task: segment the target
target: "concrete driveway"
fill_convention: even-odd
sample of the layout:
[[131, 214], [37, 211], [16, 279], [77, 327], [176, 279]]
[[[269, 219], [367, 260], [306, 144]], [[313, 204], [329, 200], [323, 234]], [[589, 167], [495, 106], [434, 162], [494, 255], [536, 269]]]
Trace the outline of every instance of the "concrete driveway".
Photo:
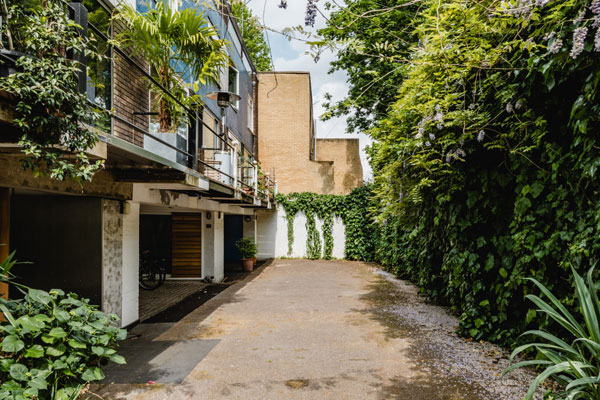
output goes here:
[[[210, 339], [216, 343], [179, 384], [107, 384], [94, 391], [105, 399], [300, 399], [482, 399], [518, 399], [511, 394], [490, 393], [485, 380], [496, 380], [503, 367], [501, 362], [480, 357], [485, 365], [489, 360], [491, 371], [480, 383], [461, 372], [439, 374], [439, 364], [428, 362], [427, 356], [415, 350], [420, 330], [404, 326], [384, 308], [403, 299], [406, 305], [421, 301], [413, 287], [398, 281], [392, 285], [373, 267], [363, 263], [343, 261], [316, 261], [283, 259], [276, 261], [249, 280], [232, 286], [156, 337], [155, 341], [188, 341]], [[453, 319], [438, 307], [441, 316], [431, 323], [451, 336]], [[451, 348], [447, 351], [465, 353], [482, 351], [471, 349], [472, 343], [465, 343], [465, 348]], [[508, 382], [519, 391], [526, 388], [520, 383]], [[480, 369], [464, 362], [462, 368]], [[463, 339], [456, 338], [458, 347], [462, 346]]]

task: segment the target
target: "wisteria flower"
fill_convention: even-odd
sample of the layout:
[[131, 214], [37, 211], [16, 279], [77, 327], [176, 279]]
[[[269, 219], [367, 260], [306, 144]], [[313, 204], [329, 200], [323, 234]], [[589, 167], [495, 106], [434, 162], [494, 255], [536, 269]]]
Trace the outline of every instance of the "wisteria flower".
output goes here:
[[585, 39], [587, 35], [588, 29], [587, 27], [580, 27], [576, 28], [573, 34], [573, 46], [571, 50], [570, 55], [574, 60], [581, 54], [584, 49]]
[[483, 141], [485, 138], [485, 132], [484, 130], [480, 130], [477, 137], [478, 142], [483, 142]]

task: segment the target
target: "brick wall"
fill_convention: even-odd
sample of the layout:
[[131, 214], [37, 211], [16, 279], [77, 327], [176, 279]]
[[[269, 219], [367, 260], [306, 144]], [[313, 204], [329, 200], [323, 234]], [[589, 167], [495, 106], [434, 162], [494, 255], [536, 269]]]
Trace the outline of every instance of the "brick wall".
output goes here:
[[[324, 194], [348, 194], [353, 188], [362, 185], [362, 167], [360, 163], [358, 139], [327, 141], [316, 140], [317, 153], [314, 162], [311, 158], [311, 151], [315, 146], [313, 127], [312, 99], [310, 76], [307, 72], [264, 72], [258, 74], [258, 157], [264, 171], [274, 173], [280, 192], [286, 193], [307, 191]], [[321, 157], [319, 153], [319, 142], [321, 146]]]
[[[134, 112], [148, 112], [150, 107], [149, 100], [148, 82], [143, 73], [127, 61], [127, 59], [121, 56], [115, 51], [113, 51], [113, 107], [116, 115], [146, 131], [149, 129], [149, 117], [145, 116], [133, 115]], [[113, 134], [118, 137], [142, 147], [144, 143], [144, 139], [143, 134], [131, 127], [115, 119]], [[133, 60], [139, 65], [145, 67], [147, 66], [141, 58], [135, 57]], [[123, 30], [122, 26], [115, 26], [115, 31]]]
[[360, 148], [358, 139], [323, 139], [317, 138], [316, 143], [316, 156], [318, 161], [333, 161], [334, 165], [334, 194], [348, 194], [355, 188], [362, 185], [363, 181], [363, 171], [360, 156]]
[[310, 74], [302, 72], [287, 72], [279, 73], [265, 72], [258, 74], [258, 139], [259, 157], [263, 170], [270, 173], [277, 180], [279, 192], [286, 193], [308, 191], [327, 194], [332, 193], [334, 188], [333, 162], [310, 161], [310, 152], [313, 132], [312, 127], [312, 97], [310, 83]]

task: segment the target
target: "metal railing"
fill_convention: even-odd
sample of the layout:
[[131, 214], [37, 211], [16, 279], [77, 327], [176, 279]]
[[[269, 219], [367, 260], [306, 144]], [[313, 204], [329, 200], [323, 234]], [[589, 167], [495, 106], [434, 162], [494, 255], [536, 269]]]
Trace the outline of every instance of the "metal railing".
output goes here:
[[[201, 105], [191, 108], [184, 104], [180, 100], [149, 73], [148, 69], [141, 65], [128, 54], [117, 46], [111, 45], [111, 56], [113, 67], [115, 54], [122, 58], [131, 67], [141, 74], [143, 78], [149, 82], [153, 90], [157, 90], [165, 95], [185, 112], [188, 122], [187, 149], [183, 149], [166, 141], [135, 123], [121, 116], [114, 110], [106, 110], [109, 114], [112, 121], [111, 134], [115, 134], [114, 120], [143, 135], [144, 139], [149, 138], [186, 159], [185, 166], [201, 173], [208, 178], [233, 189], [238, 192], [247, 194], [263, 201], [269, 202], [274, 195], [276, 184], [268, 176], [258, 177], [258, 165], [256, 161], [251, 163], [239, 155], [240, 149], [204, 121], [204, 109]], [[218, 149], [204, 146], [205, 132], [213, 136], [212, 142], [220, 143]], [[103, 40], [108, 42], [109, 38], [92, 24], [88, 22], [88, 28]], [[111, 76], [111, 87], [114, 91], [110, 99], [114, 105], [114, 96], [115, 72], [114, 67]], [[140, 110], [139, 115], [151, 115], [150, 110]], [[219, 159], [215, 159], [215, 151], [220, 154]], [[259, 184], [261, 178], [265, 183]], [[223, 165], [229, 161], [230, 165]], [[265, 187], [264, 191], [258, 188]]]

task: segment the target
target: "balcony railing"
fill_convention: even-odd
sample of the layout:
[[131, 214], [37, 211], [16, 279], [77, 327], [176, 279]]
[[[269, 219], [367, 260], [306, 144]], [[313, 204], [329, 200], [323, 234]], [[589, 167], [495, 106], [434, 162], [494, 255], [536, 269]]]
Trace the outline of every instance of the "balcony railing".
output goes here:
[[[178, 98], [152, 76], [143, 60], [135, 59], [125, 51], [114, 45], [109, 48], [112, 65], [111, 78], [111, 103], [114, 108], [104, 110], [111, 120], [110, 135], [119, 135], [124, 128], [133, 132], [126, 140], [138, 146], [200, 173], [215, 182], [233, 189], [236, 193], [245, 194], [259, 200], [270, 203], [277, 189], [273, 179], [261, 173], [257, 162], [243, 157], [239, 146], [217, 131], [220, 127], [210, 126], [204, 119], [205, 111], [202, 105], [191, 108], [182, 103]], [[126, 81], [127, 85], [141, 87], [149, 83], [150, 88], [146, 88], [146, 95], [153, 90], [167, 96], [185, 112], [187, 123], [175, 133], [152, 132], [149, 118], [153, 115], [150, 102], [144, 109], [130, 111], [131, 106], [126, 99], [119, 99], [121, 92], [119, 88], [120, 81], [131, 77], [131, 71], [135, 71], [137, 82]], [[92, 33], [102, 40], [108, 42], [109, 37], [89, 22], [87, 26]], [[119, 75], [124, 73], [130, 74], [125, 77]], [[130, 96], [130, 91], [125, 89], [126, 94]]]

